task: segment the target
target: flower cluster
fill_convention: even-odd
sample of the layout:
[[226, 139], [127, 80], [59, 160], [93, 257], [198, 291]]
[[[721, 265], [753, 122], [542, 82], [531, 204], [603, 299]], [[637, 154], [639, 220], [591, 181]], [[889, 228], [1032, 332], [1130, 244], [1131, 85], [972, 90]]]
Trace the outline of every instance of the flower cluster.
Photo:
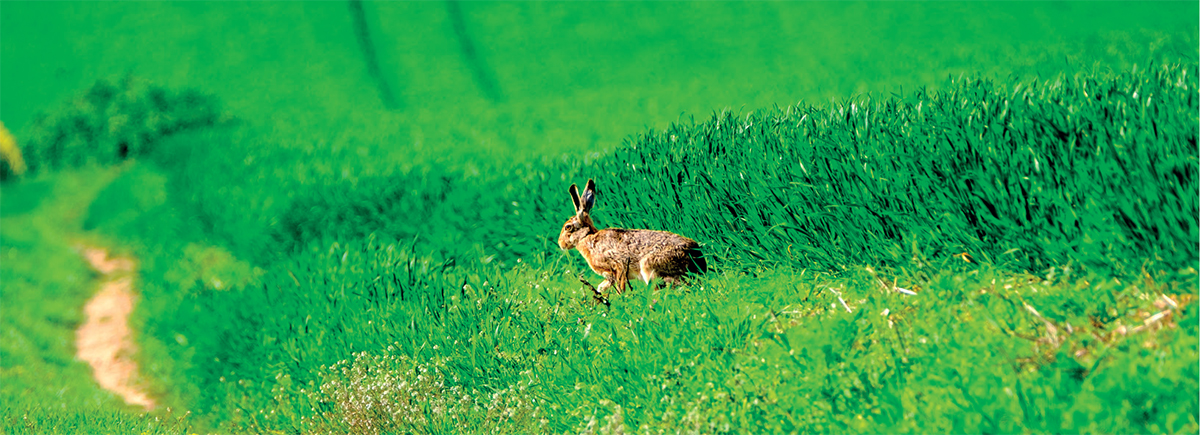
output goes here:
[[353, 361], [341, 361], [322, 372], [322, 383], [317, 391], [307, 393], [314, 402], [322, 404], [315, 412], [331, 425], [344, 427], [354, 433], [374, 434], [387, 433], [430, 433], [447, 431], [462, 433], [510, 433], [529, 432], [545, 422], [539, 416], [540, 400], [534, 397], [530, 388], [532, 381], [524, 380], [489, 393], [459, 385], [459, 378], [449, 371], [444, 360], [420, 361], [414, 358], [389, 352], [380, 356], [364, 352], [354, 354]]

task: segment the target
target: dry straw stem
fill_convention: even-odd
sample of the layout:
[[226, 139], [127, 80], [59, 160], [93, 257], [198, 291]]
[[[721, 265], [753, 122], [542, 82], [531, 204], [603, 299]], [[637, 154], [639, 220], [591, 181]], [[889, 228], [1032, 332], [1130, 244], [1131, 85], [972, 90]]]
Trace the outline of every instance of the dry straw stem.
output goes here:
[[1162, 310], [1143, 320], [1143, 324], [1128, 330], [1129, 333], [1136, 333], [1153, 327], [1160, 324], [1174, 313], [1172, 312], [1180, 310], [1178, 304], [1170, 297], [1161, 293], [1155, 302], [1155, 306]]
[[[894, 278], [890, 285], [883, 278], [879, 277], [877, 273], [873, 267], [867, 267], [866, 271], [874, 277], [876, 281], [882, 288], [886, 292], [891, 291], [895, 291], [908, 296], [916, 296], [917, 292], [897, 286]], [[965, 253], [961, 255], [966, 255]]]
[[1051, 343], [1054, 347], [1058, 347], [1062, 341], [1059, 337], [1058, 332], [1058, 327], [1052, 322], [1044, 317], [1031, 305], [1028, 302], [1022, 301], [1024, 308], [1034, 316], [1040, 320], [1045, 324]]
[[838, 300], [847, 313], [851, 313], [853, 312], [844, 299], [840, 291], [836, 289], [830, 287], [829, 290], [835, 293]]

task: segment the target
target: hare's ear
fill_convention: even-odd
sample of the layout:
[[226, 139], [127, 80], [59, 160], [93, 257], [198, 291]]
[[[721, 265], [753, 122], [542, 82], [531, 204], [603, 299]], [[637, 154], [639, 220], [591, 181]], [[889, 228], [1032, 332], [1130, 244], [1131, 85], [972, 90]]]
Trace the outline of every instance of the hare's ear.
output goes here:
[[590, 212], [594, 204], [595, 198], [595, 185], [592, 179], [589, 179], [586, 185], [581, 199], [582, 205], [582, 211], [586, 212]]
[[575, 184], [572, 184], [569, 189], [570, 194], [574, 205], [575, 210], [577, 214], [581, 211], [581, 202], [577, 187]]

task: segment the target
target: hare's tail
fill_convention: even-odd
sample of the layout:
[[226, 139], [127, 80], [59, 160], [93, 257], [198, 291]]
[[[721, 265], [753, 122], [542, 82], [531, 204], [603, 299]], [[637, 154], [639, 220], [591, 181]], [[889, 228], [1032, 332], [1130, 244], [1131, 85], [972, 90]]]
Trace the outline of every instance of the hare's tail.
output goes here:
[[707, 273], [708, 269], [707, 263], [699, 247], [690, 247], [685, 252], [689, 259], [687, 267], [687, 272], [693, 274], [702, 274]]

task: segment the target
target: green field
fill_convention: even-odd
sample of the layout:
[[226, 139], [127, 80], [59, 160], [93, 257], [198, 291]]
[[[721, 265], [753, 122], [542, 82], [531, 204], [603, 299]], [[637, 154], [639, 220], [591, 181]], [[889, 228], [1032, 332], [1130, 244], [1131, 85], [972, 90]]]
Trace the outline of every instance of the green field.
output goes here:
[[[30, 171], [18, 175], [5, 161], [0, 194], [0, 433], [734, 433], [1195, 432], [1200, 429], [1198, 278], [1200, 210], [1198, 23], [1196, 2], [6, 2], [0, 3], [0, 119], [15, 137]], [[712, 269], [686, 286], [658, 289], [638, 283], [607, 306], [594, 304], [577, 277], [599, 282], [578, 253], [558, 249], [557, 233], [572, 211], [567, 185], [597, 180], [597, 225], [668, 230], [699, 240]], [[83, 241], [108, 245], [140, 259], [139, 303], [133, 319], [143, 383], [166, 407], [139, 412], [95, 385], [70, 343], [94, 279], [72, 248]]]

